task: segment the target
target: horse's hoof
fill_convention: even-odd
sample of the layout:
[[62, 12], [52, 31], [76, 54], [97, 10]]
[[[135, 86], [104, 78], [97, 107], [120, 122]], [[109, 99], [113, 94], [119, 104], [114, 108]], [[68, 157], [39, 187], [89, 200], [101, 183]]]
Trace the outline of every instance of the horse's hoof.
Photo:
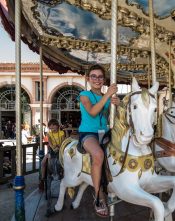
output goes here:
[[78, 208], [78, 207], [73, 206], [72, 202], [70, 208], [70, 209], [74, 210]]
[[54, 212], [57, 213], [62, 211], [63, 209], [63, 208], [59, 210], [56, 209], [54, 205]]

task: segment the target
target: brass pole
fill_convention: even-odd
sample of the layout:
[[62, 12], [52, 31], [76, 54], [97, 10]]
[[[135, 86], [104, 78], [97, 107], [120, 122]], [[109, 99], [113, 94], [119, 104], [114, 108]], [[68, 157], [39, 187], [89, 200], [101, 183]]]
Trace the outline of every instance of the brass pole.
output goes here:
[[39, 49], [40, 55], [40, 150], [43, 150], [43, 68], [42, 55], [43, 57], [42, 50], [42, 46], [41, 44]]
[[171, 107], [172, 105], [172, 93], [171, 78], [171, 38], [169, 41], [169, 105], [167, 106]]
[[16, 63], [15, 61], [16, 75], [16, 86], [15, 84], [16, 90], [16, 160], [17, 158], [16, 166], [16, 170], [17, 176], [21, 176], [22, 174], [22, 151], [21, 132], [21, 38], [20, 40], [21, 34], [21, 2], [22, 1], [18, 0], [16, 1], [15, 2], [15, 57]]
[[153, 4], [153, 0], [149, 0], [149, 9], [150, 25], [150, 40], [151, 52], [151, 56], [152, 72], [152, 83], [153, 85], [156, 81], [156, 64], [155, 60], [156, 62], [155, 49], [155, 45], [154, 30], [154, 19]]
[[148, 89], [149, 87], [150, 89], [151, 83], [150, 80], [151, 82], [150, 75], [150, 54], [148, 54]]
[[15, 191], [15, 220], [18, 221], [25, 221], [25, 211], [24, 198], [24, 194], [25, 182], [24, 177], [22, 174], [22, 151], [21, 130], [21, 2], [20, 0], [16, 0], [15, 3], [15, 56], [16, 86], [15, 84], [16, 90], [16, 103], [15, 101], [16, 107], [16, 175], [14, 181], [14, 185], [13, 187]]
[[[117, 28], [117, 19], [118, 13], [117, 15], [118, 9], [118, 0], [112, 0], [111, 3], [111, 65], [110, 80], [110, 84], [116, 83], [117, 81], [117, 37], [118, 33]], [[110, 128], [113, 128], [115, 113], [116, 108], [115, 107], [112, 103], [111, 105], [110, 112]]]

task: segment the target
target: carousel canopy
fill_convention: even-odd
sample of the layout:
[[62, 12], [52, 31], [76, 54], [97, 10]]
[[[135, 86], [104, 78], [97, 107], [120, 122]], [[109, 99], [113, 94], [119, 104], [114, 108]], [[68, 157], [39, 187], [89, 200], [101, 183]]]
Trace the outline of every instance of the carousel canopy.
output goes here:
[[[34, 0], [30, 1], [26, 0], [22, 0], [22, 12], [21, 39], [28, 45], [31, 50], [38, 52], [41, 45], [43, 49], [43, 61], [52, 69], [63, 73], [69, 70], [84, 74], [90, 64], [98, 63], [104, 65], [109, 74], [111, 57], [110, 55], [111, 47], [110, 41], [111, 37], [111, 0]], [[150, 56], [150, 28], [148, 12], [148, 0], [118, 0], [118, 34], [117, 57], [117, 67], [118, 81], [128, 83], [133, 75], [138, 78], [142, 84], [147, 84], [148, 72], [151, 73]], [[171, 55], [172, 83], [175, 73], [175, 0], [153, 0], [154, 12], [154, 29], [156, 52], [156, 69], [157, 79], [160, 83], [165, 85], [168, 81], [170, 48], [168, 44], [171, 44]], [[0, 0], [0, 13], [4, 27], [14, 41], [14, 31], [15, 23], [14, 19], [15, 7], [15, 0]]]

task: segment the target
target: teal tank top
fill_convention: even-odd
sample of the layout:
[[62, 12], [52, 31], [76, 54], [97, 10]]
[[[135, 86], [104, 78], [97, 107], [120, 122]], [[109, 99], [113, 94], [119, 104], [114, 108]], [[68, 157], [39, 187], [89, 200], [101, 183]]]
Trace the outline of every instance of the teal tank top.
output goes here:
[[[81, 120], [81, 122], [79, 128], [79, 132], [91, 132], [98, 133], [98, 130], [105, 130], [106, 132], [109, 130], [108, 125], [109, 107], [110, 103], [110, 99], [109, 98], [104, 107], [99, 114], [98, 114], [94, 117], [89, 114], [86, 110], [82, 103], [80, 102]], [[102, 96], [100, 95], [98, 95], [90, 91], [82, 91], [79, 97], [84, 96], [88, 97], [93, 106], [94, 105], [101, 100]]]

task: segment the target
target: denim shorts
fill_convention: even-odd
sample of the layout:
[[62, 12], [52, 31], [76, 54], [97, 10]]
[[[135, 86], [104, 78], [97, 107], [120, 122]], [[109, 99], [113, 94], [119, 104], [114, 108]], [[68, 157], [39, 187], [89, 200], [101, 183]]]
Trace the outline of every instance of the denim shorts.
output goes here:
[[84, 149], [83, 145], [86, 139], [90, 138], [88, 137], [93, 137], [97, 139], [98, 140], [99, 140], [98, 133], [90, 132], [79, 132], [79, 142], [77, 148], [80, 153], [85, 154], [86, 154], [86, 150]]

